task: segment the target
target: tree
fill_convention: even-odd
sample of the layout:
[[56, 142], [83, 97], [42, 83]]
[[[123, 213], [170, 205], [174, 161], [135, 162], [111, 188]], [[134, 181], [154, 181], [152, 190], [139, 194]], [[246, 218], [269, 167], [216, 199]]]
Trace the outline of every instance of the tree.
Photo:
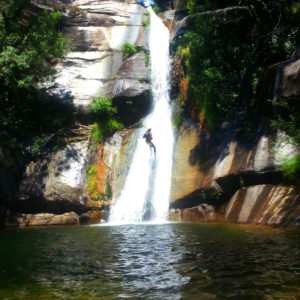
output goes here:
[[67, 41], [63, 38], [61, 33], [56, 30], [56, 26], [61, 17], [60, 11], [49, 11], [38, 9], [32, 5], [31, 0], [8, 0], [0, 2], [0, 90], [1, 88], [0, 101], [1, 126], [6, 129], [15, 133], [23, 133], [36, 127], [38, 121], [36, 109], [40, 109], [38, 99], [47, 97], [41, 94], [41, 90], [36, 89], [36, 83], [48, 79], [55, 73], [51, 65], [54, 59], [62, 57], [66, 50]]
[[[177, 55], [181, 55], [184, 59], [188, 81], [188, 103], [191, 111], [195, 111], [195, 107], [204, 114], [210, 127], [218, 127], [222, 121], [234, 118], [238, 112], [246, 108], [255, 95], [256, 85], [265, 69], [273, 64], [287, 59], [292, 52], [296, 44], [300, 42], [299, 35], [299, 21], [300, 6], [289, 0], [272, 0], [268, 1], [256, 0], [235, 1], [231, 0], [222, 1], [218, 0], [188, 0], [184, 2], [189, 11], [190, 15], [187, 22], [187, 33], [178, 40]], [[242, 5], [246, 9], [241, 9]]]

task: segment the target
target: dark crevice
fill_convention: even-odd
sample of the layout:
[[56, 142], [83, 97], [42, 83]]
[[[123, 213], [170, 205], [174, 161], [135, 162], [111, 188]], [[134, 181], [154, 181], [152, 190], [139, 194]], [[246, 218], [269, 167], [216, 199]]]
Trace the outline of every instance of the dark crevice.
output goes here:
[[189, 208], [205, 203], [216, 206], [218, 208], [228, 202], [235, 193], [240, 189], [244, 187], [259, 185], [266, 185], [264, 184], [277, 185], [282, 183], [282, 171], [278, 170], [271, 170], [262, 172], [258, 172], [251, 170], [228, 175], [227, 176], [221, 177], [215, 180], [216, 187], [202, 188], [195, 191], [190, 194], [183, 197], [171, 203], [170, 208]]

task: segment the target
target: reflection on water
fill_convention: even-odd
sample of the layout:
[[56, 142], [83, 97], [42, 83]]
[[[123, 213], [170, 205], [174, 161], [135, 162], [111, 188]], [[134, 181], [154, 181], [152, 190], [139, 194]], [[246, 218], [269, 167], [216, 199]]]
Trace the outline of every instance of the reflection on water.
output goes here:
[[112, 227], [60, 227], [4, 230], [0, 230], [0, 299], [6, 299], [118, 299], [123, 298], [174, 299], [297, 299], [300, 295], [300, 233], [299, 229], [286, 230], [232, 225], [198, 224], [167, 224], [161, 225], [120, 226]]

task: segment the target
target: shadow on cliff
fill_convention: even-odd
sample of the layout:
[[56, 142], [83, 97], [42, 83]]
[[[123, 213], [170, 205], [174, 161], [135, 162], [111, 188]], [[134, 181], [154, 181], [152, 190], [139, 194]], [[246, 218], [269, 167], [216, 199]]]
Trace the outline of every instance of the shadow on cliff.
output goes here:
[[[213, 132], [209, 132], [208, 130], [204, 129], [198, 129], [198, 144], [190, 151], [189, 162], [192, 166], [197, 166], [201, 172], [205, 173], [215, 166], [218, 161], [221, 162], [225, 157], [229, 155], [229, 148], [231, 143], [235, 143], [238, 145], [236, 150], [235, 156], [240, 151], [249, 151], [256, 147], [258, 140], [263, 136], [267, 135], [270, 129], [265, 128], [261, 125], [255, 130], [237, 129], [238, 127], [236, 123], [232, 125], [225, 127]], [[185, 128], [184, 130], [190, 130]]]
[[[197, 145], [190, 151], [189, 158], [190, 165], [197, 167], [210, 183], [177, 200], [171, 204], [171, 208], [190, 208], [205, 203], [220, 207], [230, 200], [234, 193], [240, 189], [246, 187], [264, 184], [277, 185], [283, 181], [282, 171], [276, 169], [273, 164], [266, 164], [263, 169], [255, 169], [253, 163], [257, 149], [259, 140], [263, 137], [269, 137], [268, 144], [273, 138], [272, 133], [268, 127], [258, 123], [255, 130], [236, 123], [230, 126], [221, 128], [220, 130], [213, 132], [197, 127], [197, 125], [191, 122], [187, 122], [181, 129], [184, 133], [197, 132], [198, 140]], [[226, 172], [219, 176], [215, 171], [225, 158], [230, 155], [232, 156], [232, 161], [229, 161], [230, 165], [226, 166]], [[230, 149], [232, 144], [234, 147]]]
[[151, 92], [147, 91], [137, 96], [129, 97], [121, 96], [123, 97], [115, 97], [113, 100], [114, 105], [116, 106], [118, 111], [118, 115], [122, 123], [127, 127], [129, 127], [140, 121], [142, 119], [150, 112], [152, 103], [150, 93]]

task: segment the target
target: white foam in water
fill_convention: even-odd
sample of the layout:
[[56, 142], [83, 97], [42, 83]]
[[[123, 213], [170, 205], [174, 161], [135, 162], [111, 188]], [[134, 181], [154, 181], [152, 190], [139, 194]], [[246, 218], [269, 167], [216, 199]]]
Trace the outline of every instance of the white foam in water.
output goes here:
[[[151, 17], [149, 41], [150, 47], [151, 71], [152, 91], [154, 104], [154, 108], [152, 112], [144, 121], [143, 128], [138, 131], [138, 141], [137, 145], [123, 191], [112, 208], [109, 219], [109, 224], [126, 224], [139, 223], [145, 220], [154, 223], [162, 223], [166, 221], [168, 211], [172, 169], [172, 161], [174, 137], [171, 122], [171, 107], [169, 101], [169, 83], [168, 79], [169, 71], [169, 32], [162, 22], [160, 18], [156, 16], [151, 7], [148, 7]], [[157, 149], [156, 158], [152, 153], [142, 137], [148, 127], [152, 127], [153, 141]]]

